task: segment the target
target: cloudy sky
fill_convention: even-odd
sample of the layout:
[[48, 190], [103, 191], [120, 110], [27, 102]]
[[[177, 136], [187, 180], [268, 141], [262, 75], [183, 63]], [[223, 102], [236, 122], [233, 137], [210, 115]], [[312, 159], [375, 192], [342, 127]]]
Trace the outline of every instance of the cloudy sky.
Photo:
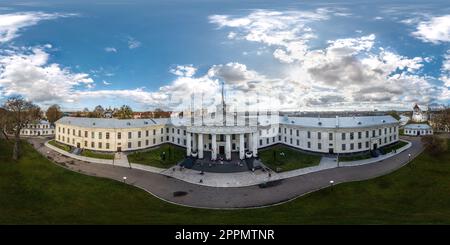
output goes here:
[[415, 1], [328, 1], [292, 1], [166, 0], [162, 1], [124, 0], [59, 0], [13, 1], [8, 0], [0, 2], [0, 103], [10, 95], [19, 94], [44, 107], [57, 102], [66, 110], [76, 110], [101, 104], [105, 107], [129, 104], [136, 110], [173, 107], [179, 99], [195, 92], [211, 98], [219, 94], [221, 82], [226, 85], [228, 97], [242, 101], [254, 95], [270, 97], [273, 105], [285, 110], [326, 110], [411, 109], [414, 103], [425, 106], [431, 103], [450, 104], [450, 4], [445, 1], [428, 1], [422, 4]]

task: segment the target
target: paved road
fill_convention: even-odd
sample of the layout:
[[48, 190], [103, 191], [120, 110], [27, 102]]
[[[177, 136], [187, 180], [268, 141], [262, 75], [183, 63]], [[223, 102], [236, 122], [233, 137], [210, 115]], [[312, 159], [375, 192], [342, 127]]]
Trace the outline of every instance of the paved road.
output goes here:
[[[412, 142], [412, 146], [407, 150], [388, 159], [383, 161], [365, 165], [348, 167], [342, 167], [324, 170], [282, 180], [281, 184], [266, 188], [261, 188], [257, 186], [223, 188], [202, 186], [185, 182], [180, 180], [161, 175], [140, 170], [108, 165], [88, 163], [68, 158], [52, 151], [43, 145], [45, 139], [29, 139], [36, 149], [43, 154], [51, 157], [55, 161], [64, 165], [71, 170], [94, 176], [99, 176], [122, 181], [123, 176], [127, 176], [127, 183], [141, 188], [163, 200], [181, 205], [206, 208], [244, 208], [271, 205], [287, 201], [316, 190], [330, 186], [329, 180], [333, 180], [335, 184], [339, 183], [369, 179], [389, 173], [405, 165], [409, 160], [408, 154], [413, 158], [422, 152], [423, 148], [419, 138], [404, 137], [404, 139]], [[188, 195], [174, 197], [174, 191], [187, 191]]]

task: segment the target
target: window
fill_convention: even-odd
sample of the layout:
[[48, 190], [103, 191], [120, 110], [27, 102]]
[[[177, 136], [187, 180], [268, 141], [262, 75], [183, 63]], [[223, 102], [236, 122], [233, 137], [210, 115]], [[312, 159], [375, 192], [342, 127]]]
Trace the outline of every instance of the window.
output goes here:
[[369, 131], [366, 131], [366, 138], [369, 138]]
[[292, 144], [293, 140], [292, 142], [292, 138], [290, 138], [290, 144]]
[[132, 132], [128, 132], [128, 139], [131, 139], [132, 137]]
[[342, 140], [345, 140], [346, 138], [345, 133], [342, 133]]
[[232, 134], [232, 140], [235, 140], [235, 134]]
[[91, 142], [91, 148], [95, 148], [95, 143], [93, 142]]
[[344, 144], [342, 144], [342, 150], [345, 151], [346, 149], [346, 145]]
[[63, 134], [65, 133], [65, 128], [62, 128]]
[[350, 146], [350, 150], [354, 150], [354, 143], [351, 143]]
[[128, 142], [128, 148], [132, 148], [132, 143], [130, 142]]
[[146, 131], [146, 137], [150, 136], [149, 135], [149, 131], [147, 129]]
[[108, 132], [106, 132], [106, 139], [110, 139], [110, 133]]
[[307, 138], [310, 139], [311, 137], [311, 132], [309, 130], [307, 133]]
[[269, 138], [266, 139], [266, 144], [269, 144]]
[[157, 143], [156, 142], [156, 139], [154, 137], [153, 139], [153, 144]]
[[296, 136], [299, 136], [299, 130], [296, 130]]
[[384, 129], [384, 134], [387, 134], [387, 128]]
[[354, 138], [354, 133], [352, 131], [350, 134], [350, 140], [353, 140]]
[[299, 141], [298, 138], [296, 144], [297, 142], [297, 146], [299, 146]]
[[329, 139], [330, 141], [333, 140], [333, 133], [329, 133]]
[[138, 147], [141, 147], [141, 141], [138, 141]]
[[310, 148], [311, 148], [311, 142], [307, 142], [307, 147]]
[[108, 143], [106, 143], [106, 149], [109, 149], [110, 148], [110, 144]]
[[358, 149], [361, 149], [362, 147], [362, 143], [360, 141], [358, 144]]
[[180, 132], [180, 129], [177, 129], [177, 133], [179, 136]]
[[382, 134], [382, 130], [380, 129], [379, 128], [379, 133], [377, 134], [381, 135]]
[[160, 132], [161, 130], [161, 134], [163, 134], [163, 128], [161, 128]]
[[[141, 138], [141, 131], [138, 131], [138, 138]], [[130, 136], [129, 138], [131, 138]]]
[[94, 139], [95, 137], [95, 132], [91, 132], [91, 138]]
[[78, 133], [78, 137], [81, 137], [81, 130], [79, 130]]
[[287, 129], [285, 127], [284, 129], [284, 134], [288, 133], [287, 132]]
[[387, 137], [384, 138], [384, 143], [387, 143]]
[[121, 132], [118, 132], [117, 134], [117, 138], [120, 139], [121, 139]]
[[77, 135], [76, 134], [76, 130], [74, 128], [72, 131], [73, 136]]
[[153, 130], [153, 135], [157, 134], [156, 133], [156, 130], [154, 128]]
[[145, 142], [146, 146], [150, 145], [149, 144], [149, 142], [148, 138]]
[[366, 141], [366, 148], [369, 148], [369, 143], [370, 142]]
[[102, 147], [102, 142], [98, 142], [98, 148], [101, 149]]
[[175, 132], [173, 127], [172, 130], [172, 134], [176, 133]]
[[86, 141], [84, 141], [84, 147], [87, 147], [88, 146], [88, 142]]
[[318, 143], [318, 149], [321, 150], [322, 148], [321, 143]]
[[362, 132], [358, 132], [358, 139], [361, 139], [362, 137]]
[[102, 139], [102, 132], [97, 133], [99, 134], [99, 139]]
[[372, 137], [375, 137], [376, 135], [375, 130], [372, 130]]
[[321, 137], [321, 132], [318, 132], [317, 135], [317, 136], [320, 141]]
[[166, 128], [166, 133], [169, 133], [169, 128]]
[[292, 129], [290, 129], [290, 135], [292, 135]]
[[85, 131], [84, 133], [84, 137], [87, 138], [88, 136], [88, 131]]

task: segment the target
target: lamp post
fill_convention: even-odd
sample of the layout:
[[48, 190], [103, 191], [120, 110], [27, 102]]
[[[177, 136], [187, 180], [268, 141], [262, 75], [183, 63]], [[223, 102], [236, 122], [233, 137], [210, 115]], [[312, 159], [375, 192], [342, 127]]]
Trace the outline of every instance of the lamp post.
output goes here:
[[123, 182], [126, 183], [127, 177], [125, 175], [123, 178]]

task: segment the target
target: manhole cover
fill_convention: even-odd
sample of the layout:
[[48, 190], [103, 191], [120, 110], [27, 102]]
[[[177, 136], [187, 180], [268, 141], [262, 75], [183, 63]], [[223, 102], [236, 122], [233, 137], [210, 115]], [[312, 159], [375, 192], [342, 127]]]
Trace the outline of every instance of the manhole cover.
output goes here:
[[187, 192], [183, 191], [175, 191], [174, 193], [173, 191], [173, 196], [176, 197], [184, 196], [188, 194]]

